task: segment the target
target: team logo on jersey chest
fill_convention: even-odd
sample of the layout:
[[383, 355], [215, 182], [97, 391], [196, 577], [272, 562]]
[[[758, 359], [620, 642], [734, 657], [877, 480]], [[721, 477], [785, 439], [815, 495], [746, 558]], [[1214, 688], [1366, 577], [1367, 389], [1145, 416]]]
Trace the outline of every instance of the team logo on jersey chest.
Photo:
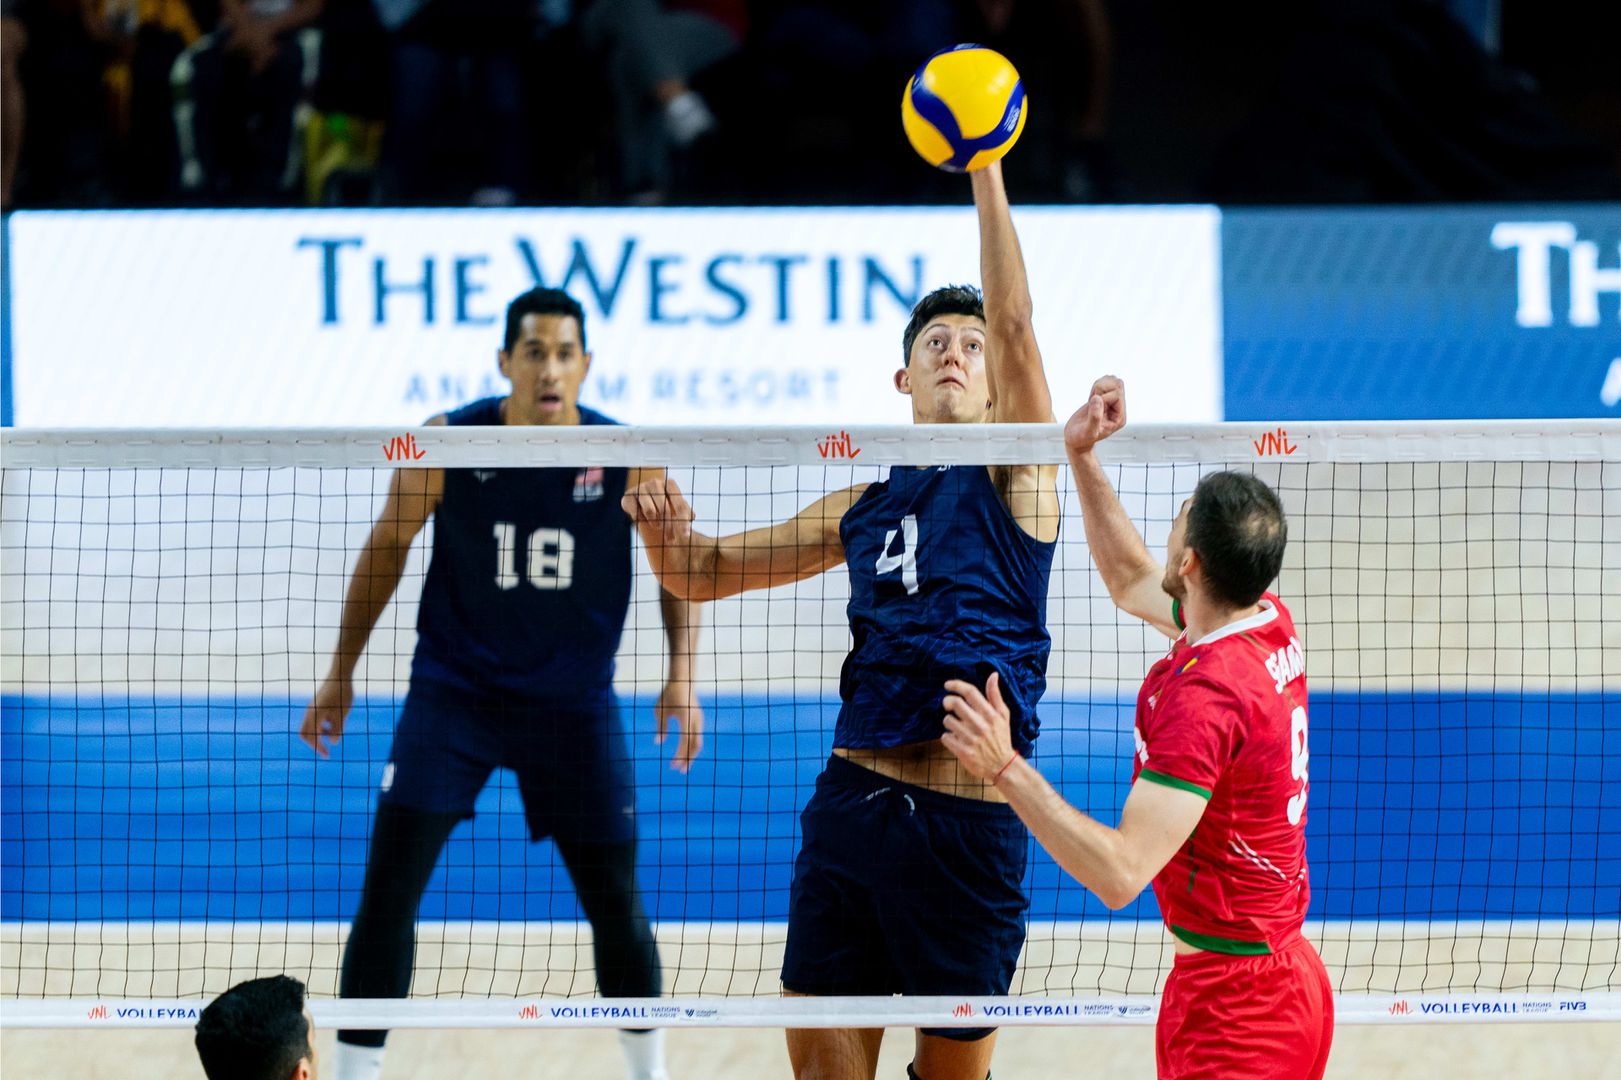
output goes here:
[[605, 495], [604, 472], [601, 467], [590, 467], [577, 473], [573, 489], [572, 498], [575, 503], [582, 503], [600, 500]]

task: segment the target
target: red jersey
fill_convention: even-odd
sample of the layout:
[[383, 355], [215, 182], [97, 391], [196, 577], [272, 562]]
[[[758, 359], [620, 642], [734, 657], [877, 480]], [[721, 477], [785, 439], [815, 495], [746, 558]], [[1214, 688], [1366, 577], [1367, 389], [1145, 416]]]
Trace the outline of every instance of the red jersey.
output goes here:
[[1140, 779], [1194, 792], [1209, 802], [1191, 837], [1152, 882], [1167, 927], [1183, 942], [1212, 951], [1242, 954], [1277, 952], [1302, 926], [1310, 896], [1304, 833], [1308, 789], [1307, 700], [1303, 654], [1289, 613], [1275, 594], [1266, 593], [1258, 614], [1228, 625], [1191, 644], [1184, 633], [1146, 677], [1137, 702], [1133, 783]]

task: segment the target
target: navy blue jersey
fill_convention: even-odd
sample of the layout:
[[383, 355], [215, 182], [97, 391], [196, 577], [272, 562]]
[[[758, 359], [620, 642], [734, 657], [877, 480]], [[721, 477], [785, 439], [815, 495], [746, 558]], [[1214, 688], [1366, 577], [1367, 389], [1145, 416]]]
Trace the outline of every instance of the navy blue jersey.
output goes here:
[[841, 673], [841, 706], [833, 745], [851, 748], [891, 747], [940, 738], [943, 733], [943, 683], [952, 677], [968, 680], [983, 688], [991, 670], [1000, 672], [1003, 695], [1011, 710], [1013, 746], [1028, 756], [1038, 732], [1036, 705], [1043, 692], [1051, 641], [1045, 625], [1049, 576], [1056, 544], [1036, 540], [1020, 527], [998, 495], [987, 467], [892, 468], [888, 480], [872, 484], [843, 517], [840, 529], [852, 588], [848, 611], [854, 644]]
[[[442, 498], [435, 512], [433, 547], [418, 614], [418, 640], [412, 676], [478, 693], [573, 700], [611, 693], [613, 666], [627, 614], [632, 582], [632, 525], [620, 506], [627, 482], [626, 468], [445, 469]], [[450, 425], [499, 425], [501, 398], [485, 398], [448, 414]], [[581, 424], [613, 424], [612, 420], [582, 406]]]

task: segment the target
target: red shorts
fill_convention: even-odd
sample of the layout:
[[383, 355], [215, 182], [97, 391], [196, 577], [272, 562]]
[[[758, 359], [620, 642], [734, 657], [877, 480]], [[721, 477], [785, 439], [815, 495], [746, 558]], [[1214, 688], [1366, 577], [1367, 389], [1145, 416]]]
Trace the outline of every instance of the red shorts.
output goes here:
[[1210, 1080], [1239, 1077], [1249, 1080], [1320, 1080], [1324, 1075], [1333, 1033], [1333, 993], [1322, 961], [1305, 937], [1297, 937], [1275, 954], [1239, 956], [1210, 952], [1177, 956], [1165, 988], [1156, 1031], [1157, 1076], [1162, 1080]]

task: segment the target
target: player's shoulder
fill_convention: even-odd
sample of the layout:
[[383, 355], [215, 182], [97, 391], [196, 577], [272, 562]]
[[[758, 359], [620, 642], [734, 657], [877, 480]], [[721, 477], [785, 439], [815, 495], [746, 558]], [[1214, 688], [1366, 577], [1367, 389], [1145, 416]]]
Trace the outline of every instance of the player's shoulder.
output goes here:
[[1261, 698], [1269, 701], [1276, 686], [1278, 670], [1304, 671], [1304, 661], [1292, 619], [1286, 607], [1276, 595], [1269, 592], [1263, 596], [1259, 613], [1224, 627], [1200, 642], [1199, 652], [1202, 669], [1197, 680], [1202, 684], [1215, 684], [1237, 699]]
[[474, 401], [443, 414], [440, 422], [452, 426], [493, 426], [502, 424], [501, 408], [505, 396], [491, 396]]
[[878, 479], [854, 485], [833, 494], [843, 496], [835, 501], [841, 502], [847, 512], [859, 508], [864, 512], [871, 508], [891, 490], [890, 478], [886, 475]]
[[579, 404], [577, 408], [582, 426], [623, 426], [623, 422], [608, 416], [594, 409]]
[[1182, 710], [1201, 712], [1223, 705], [1240, 706], [1244, 697], [1240, 682], [1227, 657], [1219, 652], [1190, 649], [1174, 659], [1164, 673], [1157, 694], [1161, 708], [1172, 707]]
[[1278, 615], [1273, 624], [1274, 632], [1280, 632], [1291, 635], [1294, 631], [1294, 623], [1292, 614], [1282, 599], [1275, 592], [1268, 591], [1263, 594], [1262, 603], [1271, 607]]

